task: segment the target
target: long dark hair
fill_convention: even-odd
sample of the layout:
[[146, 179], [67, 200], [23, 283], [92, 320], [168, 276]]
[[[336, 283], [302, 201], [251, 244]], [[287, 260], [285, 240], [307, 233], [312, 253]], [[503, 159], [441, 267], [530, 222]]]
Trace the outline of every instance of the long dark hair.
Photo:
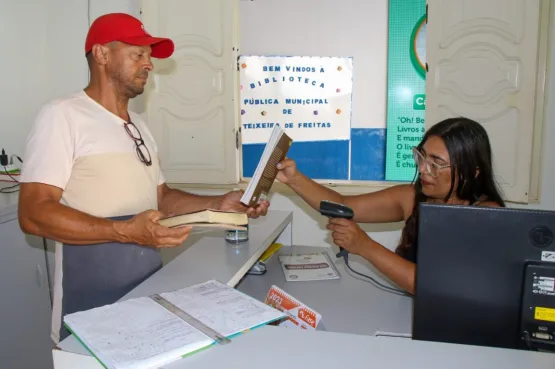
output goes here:
[[[451, 185], [450, 190], [444, 200], [448, 201], [454, 191], [459, 199], [468, 201], [470, 205], [480, 201], [492, 201], [504, 207], [505, 203], [495, 182], [493, 171], [491, 146], [486, 130], [477, 122], [467, 118], [461, 117], [446, 119], [434, 125], [427, 131], [417, 148], [421, 150], [427, 139], [433, 136], [439, 137], [443, 140], [449, 154], [450, 163], [453, 167], [451, 174]], [[418, 227], [418, 215], [419, 204], [428, 200], [422, 191], [422, 186], [417, 167], [414, 182], [415, 194], [413, 211], [406, 223], [396, 253], [406, 258], [410, 255], [415, 255]], [[458, 176], [458, 182], [455, 189], [456, 176]]]

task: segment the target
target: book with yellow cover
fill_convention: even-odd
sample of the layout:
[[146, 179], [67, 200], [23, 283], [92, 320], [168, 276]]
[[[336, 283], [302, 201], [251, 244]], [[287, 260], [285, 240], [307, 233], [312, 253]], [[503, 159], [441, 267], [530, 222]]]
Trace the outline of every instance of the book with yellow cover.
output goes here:
[[239, 230], [246, 230], [248, 223], [248, 216], [244, 213], [208, 209], [199, 211], [176, 215], [160, 219], [158, 223], [169, 228], [176, 227], [188, 226], [199, 227], [217, 228]]

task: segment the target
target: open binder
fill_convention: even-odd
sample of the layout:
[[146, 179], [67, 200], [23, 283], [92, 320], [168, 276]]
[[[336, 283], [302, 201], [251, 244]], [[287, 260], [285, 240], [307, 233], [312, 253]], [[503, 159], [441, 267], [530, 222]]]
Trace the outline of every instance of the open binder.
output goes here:
[[152, 369], [157, 368], [209, 347], [219, 342], [228, 343], [230, 338], [236, 335], [286, 317], [283, 313], [216, 280], [212, 280], [204, 283], [178, 290], [153, 296], [130, 299], [96, 308], [66, 315], [63, 323], [105, 368], [112, 369]]

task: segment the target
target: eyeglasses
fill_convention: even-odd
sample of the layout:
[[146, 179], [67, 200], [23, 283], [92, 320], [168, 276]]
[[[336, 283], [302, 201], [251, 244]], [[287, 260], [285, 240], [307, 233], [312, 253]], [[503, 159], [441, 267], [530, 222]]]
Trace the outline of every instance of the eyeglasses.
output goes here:
[[435, 162], [427, 158], [419, 151], [417, 147], [413, 147], [412, 149], [415, 162], [418, 169], [423, 164], [424, 164], [427, 172], [430, 176], [435, 177], [437, 176], [440, 170], [447, 168], [453, 167], [455, 165], [442, 165]]
[[136, 152], [139, 158], [144, 164], [148, 166], [152, 165], [151, 155], [146, 145], [145, 144], [141, 134], [137, 127], [131, 121], [124, 123], [125, 129], [129, 136], [134, 140], [136, 147]]

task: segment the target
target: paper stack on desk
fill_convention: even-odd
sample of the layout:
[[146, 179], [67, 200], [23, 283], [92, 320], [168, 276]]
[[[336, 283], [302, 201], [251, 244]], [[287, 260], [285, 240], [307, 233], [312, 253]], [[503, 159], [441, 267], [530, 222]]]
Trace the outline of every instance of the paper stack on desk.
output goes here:
[[279, 258], [284, 275], [287, 281], [311, 281], [322, 280], [339, 279], [340, 275], [326, 252], [317, 253], [294, 255], [280, 255]]
[[[216, 341], [149, 297], [143, 297], [122, 301], [114, 304], [66, 315], [63, 320], [67, 327], [86, 348], [108, 369], [152, 369], [157, 368], [215, 344]], [[158, 295], [177, 307], [188, 315], [222, 336], [227, 338], [285, 317], [283, 313], [232, 288], [217, 281], [213, 280], [204, 283], [168, 293]]]

